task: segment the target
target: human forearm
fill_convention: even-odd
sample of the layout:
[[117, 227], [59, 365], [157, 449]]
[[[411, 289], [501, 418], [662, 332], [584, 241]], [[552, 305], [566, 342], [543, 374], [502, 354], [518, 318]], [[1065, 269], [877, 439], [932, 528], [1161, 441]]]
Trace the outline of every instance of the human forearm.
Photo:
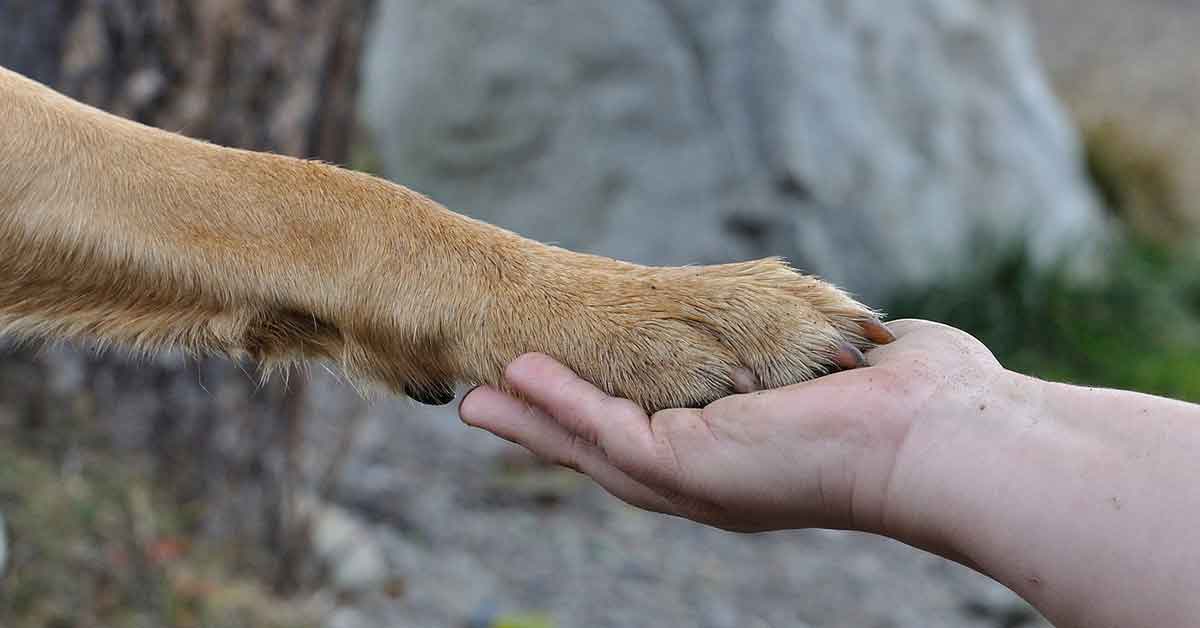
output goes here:
[[1191, 591], [1200, 576], [1200, 474], [1200, 407], [1127, 392], [1079, 388], [1006, 374], [988, 396], [945, 425], [915, 424], [906, 457], [896, 470], [902, 480], [896, 491], [914, 491], [902, 500], [928, 521], [910, 517], [906, 532], [918, 544], [955, 556], [1010, 586], [1061, 626], [1125, 625], [1150, 626], [1186, 626], [1200, 617], [1200, 602]]

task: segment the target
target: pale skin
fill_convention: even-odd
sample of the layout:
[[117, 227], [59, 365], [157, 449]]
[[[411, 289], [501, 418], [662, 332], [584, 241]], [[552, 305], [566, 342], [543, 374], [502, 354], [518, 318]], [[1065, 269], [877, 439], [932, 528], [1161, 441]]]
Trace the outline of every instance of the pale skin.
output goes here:
[[728, 397], [699, 410], [665, 410], [650, 416], [628, 401], [608, 396], [550, 358], [536, 354], [523, 355], [507, 368], [506, 380], [528, 403], [486, 386], [470, 392], [459, 409], [464, 421], [524, 446], [541, 457], [584, 472], [617, 497], [636, 506], [739, 532], [810, 528], [846, 529], [885, 535], [963, 563], [1008, 585], [1059, 627], [1181, 627], [1200, 622], [1200, 489], [1200, 406], [1128, 392], [1077, 387], [1037, 380], [1004, 369], [982, 344], [961, 331], [925, 321], [898, 321], [889, 325], [899, 340], [868, 352], [868, 366], [789, 387]]

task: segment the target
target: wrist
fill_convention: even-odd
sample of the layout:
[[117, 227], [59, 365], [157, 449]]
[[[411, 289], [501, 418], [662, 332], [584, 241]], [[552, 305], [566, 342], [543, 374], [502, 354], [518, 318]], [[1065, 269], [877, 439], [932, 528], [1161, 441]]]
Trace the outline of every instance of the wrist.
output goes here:
[[996, 510], [1011, 512], [1011, 508], [995, 508], [996, 495], [1019, 480], [1016, 476], [1030, 471], [1027, 444], [1030, 426], [1037, 425], [1055, 385], [997, 367], [974, 378], [936, 382], [917, 416], [913, 417], [905, 438], [896, 453], [894, 467], [888, 489], [885, 510], [886, 535], [979, 569], [974, 549], [979, 535], [987, 534], [990, 527], [1006, 525]]

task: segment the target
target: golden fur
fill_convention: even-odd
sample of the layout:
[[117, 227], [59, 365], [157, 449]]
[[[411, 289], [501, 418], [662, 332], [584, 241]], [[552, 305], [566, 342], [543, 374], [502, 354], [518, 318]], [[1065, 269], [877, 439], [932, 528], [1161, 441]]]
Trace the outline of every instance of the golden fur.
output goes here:
[[873, 313], [835, 288], [773, 260], [709, 267], [669, 268], [644, 267], [547, 246], [454, 213], [405, 187], [329, 165], [220, 147], [134, 123], [84, 105], [0, 67], [0, 333], [43, 338], [87, 337], [145, 352], [177, 347], [199, 354], [249, 355], [270, 365], [312, 358], [331, 358], [355, 378], [378, 381], [425, 402], [449, 402], [455, 382], [500, 384], [505, 364], [524, 352], [539, 351], [552, 355], [611, 393], [632, 399], [648, 409], [699, 405], [734, 391], [734, 369], [746, 366], [766, 388], [806, 380], [845, 360], [848, 342], [861, 347], [882, 338]]

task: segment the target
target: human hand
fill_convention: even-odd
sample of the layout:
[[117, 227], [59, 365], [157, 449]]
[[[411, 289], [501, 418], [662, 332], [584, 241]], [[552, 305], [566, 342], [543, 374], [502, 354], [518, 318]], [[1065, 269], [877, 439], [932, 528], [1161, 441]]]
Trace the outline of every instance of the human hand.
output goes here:
[[609, 397], [545, 356], [526, 355], [510, 364], [505, 379], [530, 405], [490, 388], [475, 389], [459, 408], [464, 421], [521, 444], [544, 458], [581, 470], [618, 497], [634, 505], [739, 532], [816, 527], [855, 530], [885, 535], [968, 565], [1012, 588], [1058, 626], [1184, 626], [1200, 615], [1200, 602], [1188, 592], [1200, 574], [1196, 525], [1200, 512], [1195, 452], [1200, 450], [1200, 406], [1127, 392], [1054, 384], [1006, 371], [980, 343], [961, 331], [921, 320], [890, 323], [899, 340], [866, 353], [868, 368], [847, 371], [790, 387], [725, 398], [701, 410], [666, 410], [649, 417], [629, 401]]
[[529, 401], [528, 405], [493, 388], [478, 388], [464, 399], [459, 410], [465, 422], [527, 447], [537, 455], [589, 475], [612, 494], [638, 507], [683, 517], [728, 530], [746, 532], [815, 527], [858, 530], [895, 535], [897, 529], [909, 526], [914, 517], [897, 503], [898, 464], [918, 424], [952, 422], [983, 396], [1005, 371], [982, 345], [962, 331], [923, 321], [898, 321], [889, 325], [899, 340], [867, 353], [868, 368], [847, 371], [786, 388], [728, 397], [699, 410], [666, 410], [649, 417], [630, 401], [610, 397], [546, 356], [533, 354], [516, 359], [506, 371], [506, 382]]

